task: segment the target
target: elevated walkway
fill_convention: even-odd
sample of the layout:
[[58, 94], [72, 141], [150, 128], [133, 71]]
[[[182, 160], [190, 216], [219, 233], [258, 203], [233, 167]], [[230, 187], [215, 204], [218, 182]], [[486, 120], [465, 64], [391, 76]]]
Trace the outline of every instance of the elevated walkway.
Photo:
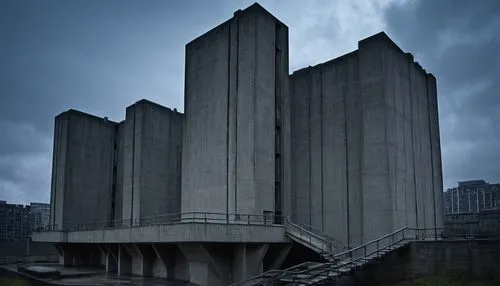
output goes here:
[[253, 215], [213, 213], [187, 213], [158, 216], [133, 220], [123, 220], [98, 223], [76, 224], [61, 228], [51, 226], [33, 233], [32, 238], [33, 242], [74, 243], [175, 243], [200, 242], [241, 243], [289, 243], [290, 241], [286, 235], [285, 226], [273, 223], [273, 219], [266, 216]]

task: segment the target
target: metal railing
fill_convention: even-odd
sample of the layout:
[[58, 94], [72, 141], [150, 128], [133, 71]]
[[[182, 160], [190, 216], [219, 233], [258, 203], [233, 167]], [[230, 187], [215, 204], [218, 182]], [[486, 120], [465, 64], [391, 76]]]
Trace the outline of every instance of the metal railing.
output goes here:
[[[332, 244], [336, 246], [336, 248], [340, 249], [347, 250], [348, 248], [345, 244], [333, 237], [327, 234], [322, 231], [316, 229], [309, 225], [301, 223], [293, 223], [294, 224], [303, 228], [307, 230], [323, 237]], [[286, 218], [285, 222], [286, 221], [292, 223], [289, 218]]]
[[334, 243], [337, 240], [331, 241], [333, 240], [329, 237], [321, 234], [305, 226], [291, 222], [288, 218], [285, 221], [286, 230], [289, 237], [295, 240], [299, 240], [300, 242], [308, 244], [312, 248], [316, 251], [321, 254], [325, 253], [332, 254], [337, 250], [342, 248], [338, 244]]
[[[318, 263], [312, 268], [307, 267], [312, 262], [305, 262], [284, 270], [271, 270], [241, 282], [233, 284], [233, 286], [240, 285], [260, 285], [264, 283], [268, 286], [270, 282], [276, 282], [286, 278], [289, 281], [300, 281], [304, 275], [314, 270], [314, 275], [309, 275], [306, 279], [313, 279], [320, 276], [329, 277], [338, 277], [343, 273], [360, 266], [371, 260], [379, 257], [399, 247], [403, 241], [424, 240], [437, 240], [442, 239], [443, 229], [435, 228], [431, 229], [402, 228], [391, 233], [354, 248], [335, 254], [333, 261], [325, 263]], [[291, 224], [287, 223], [287, 227]]]
[[66, 223], [62, 228], [57, 225], [50, 225], [37, 229], [38, 232], [59, 231], [74, 231], [93, 230], [136, 227], [140, 227], [158, 225], [181, 224], [192, 223], [207, 223], [230, 224], [265, 225], [277, 225], [275, 221], [283, 221], [281, 216], [271, 215], [237, 214], [202, 212], [188, 212], [184, 213], [169, 214], [131, 219], [124, 219], [82, 223]]

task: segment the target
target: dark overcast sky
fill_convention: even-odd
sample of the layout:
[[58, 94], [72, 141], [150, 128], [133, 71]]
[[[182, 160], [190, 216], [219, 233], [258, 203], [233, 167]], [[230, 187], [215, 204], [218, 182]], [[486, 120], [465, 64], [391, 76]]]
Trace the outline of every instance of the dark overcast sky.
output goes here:
[[[49, 202], [53, 127], [54, 116], [67, 109], [74, 108], [118, 121], [123, 119], [126, 107], [143, 97], [167, 106], [183, 110], [184, 44], [232, 16], [235, 10], [245, 8], [255, 1], [110, 1], [52, 1], [2, 0], [0, 4], [0, 199], [16, 203]], [[290, 40], [290, 71], [324, 61], [356, 49], [358, 40], [383, 30], [406, 51], [412, 52], [420, 63], [437, 77], [438, 83], [444, 178], [445, 187], [451, 187], [459, 180], [482, 178], [492, 182], [500, 182], [500, 81], [500, 0], [471, 1], [467, 0], [406, 0], [282, 1], [277, 0], [258, 2], [289, 26]]]

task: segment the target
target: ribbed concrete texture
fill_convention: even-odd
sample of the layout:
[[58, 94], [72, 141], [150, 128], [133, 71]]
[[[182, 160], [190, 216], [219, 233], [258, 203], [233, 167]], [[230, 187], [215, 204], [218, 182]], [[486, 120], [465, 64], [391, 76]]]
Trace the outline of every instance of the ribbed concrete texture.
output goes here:
[[126, 120], [118, 123], [71, 109], [57, 116], [55, 122], [50, 223], [60, 228], [74, 227], [80, 224], [98, 223], [102, 226], [111, 225], [113, 220], [135, 218], [180, 212], [181, 182], [181, 166], [183, 115], [176, 111], [142, 99], [127, 109]]
[[115, 186], [113, 179], [114, 166], [117, 160], [115, 149], [117, 145], [118, 124], [109, 120], [74, 110], [69, 110], [57, 116], [55, 120], [53, 165], [51, 193], [51, 213], [50, 218], [51, 224], [60, 227], [66, 227], [71, 225], [93, 221], [104, 221], [112, 219], [114, 211], [112, 209], [112, 193]]
[[405, 53], [382, 32], [359, 42], [358, 50], [327, 62], [294, 72], [291, 76], [292, 203], [293, 209], [292, 218], [299, 223], [311, 225], [315, 229], [322, 231], [351, 246], [358, 245], [403, 227], [433, 228], [442, 226], [442, 179], [436, 84], [434, 76], [427, 74], [411, 55]]
[[127, 108], [124, 129], [124, 139], [123, 147], [124, 151], [123, 166], [122, 219], [147, 217], [180, 212], [181, 186], [181, 163], [183, 114], [146, 100], [141, 100]]
[[182, 212], [194, 211], [257, 214], [282, 214], [284, 209], [289, 208], [286, 198], [289, 187], [289, 171], [287, 167], [290, 161], [288, 143], [289, 130], [288, 73], [288, 28], [256, 3], [245, 10], [236, 12], [234, 17], [186, 45], [185, 105], [186, 123], [184, 142], [182, 181]]

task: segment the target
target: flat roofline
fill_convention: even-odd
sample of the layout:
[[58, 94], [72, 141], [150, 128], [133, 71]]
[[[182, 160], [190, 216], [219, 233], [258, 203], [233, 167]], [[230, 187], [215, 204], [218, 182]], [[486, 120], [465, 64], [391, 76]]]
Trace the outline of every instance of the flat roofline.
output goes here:
[[93, 119], [106, 120], [111, 123], [118, 124], [117, 122], [113, 121], [108, 119], [108, 117], [101, 117], [88, 113], [74, 109], [70, 109], [68, 110], [63, 112], [57, 115], [56, 118], [69, 114], [73, 114], [83, 116], [88, 117]]
[[340, 56], [333, 59], [328, 60], [324, 62], [319, 63], [313, 66], [310, 66], [306, 67], [293, 71], [291, 75], [289, 76], [293, 76], [297, 73], [300, 73], [308, 70], [314, 68], [318, 68], [325, 65], [331, 64], [342, 61], [350, 57], [357, 56], [358, 52], [358, 50], [354, 50], [354, 51], [348, 53]]
[[140, 104], [146, 104], [150, 105], [163, 109], [165, 109], [171, 112], [176, 113], [183, 114], [176, 109], [178, 108], [170, 108], [157, 103], [146, 99], [142, 99], [127, 107], [128, 108], [135, 105]]
[[234, 12], [232, 17], [225, 21], [219, 24], [213, 28], [198, 36], [193, 39], [186, 44], [186, 47], [194, 43], [204, 37], [210, 34], [219, 29], [223, 26], [228, 24], [229, 23], [236, 17], [240, 14], [247, 12], [261, 12], [269, 16], [277, 22], [287, 28], [289, 27], [281, 21], [267, 10], [259, 4], [256, 1], [255, 3], [243, 9], [239, 9]]

